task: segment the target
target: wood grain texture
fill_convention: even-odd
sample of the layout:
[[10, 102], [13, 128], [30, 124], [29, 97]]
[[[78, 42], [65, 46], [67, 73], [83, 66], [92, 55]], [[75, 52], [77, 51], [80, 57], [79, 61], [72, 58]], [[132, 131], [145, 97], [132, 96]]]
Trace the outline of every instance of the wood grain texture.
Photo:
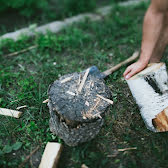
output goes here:
[[158, 132], [163, 132], [168, 131], [168, 107], [166, 108], [161, 112], [157, 115], [156, 114], [156, 118], [153, 119], [152, 122], [154, 126]]
[[59, 157], [60, 157], [63, 146], [61, 144], [53, 142], [48, 142], [45, 148], [44, 153], [42, 157], [41, 164], [40, 162], [39, 168], [56, 168], [58, 163]]

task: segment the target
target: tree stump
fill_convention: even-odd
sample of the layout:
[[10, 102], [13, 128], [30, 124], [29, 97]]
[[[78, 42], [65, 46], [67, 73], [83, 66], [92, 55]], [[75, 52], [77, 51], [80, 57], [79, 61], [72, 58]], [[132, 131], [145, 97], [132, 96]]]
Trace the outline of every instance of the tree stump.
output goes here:
[[[62, 76], [59, 80], [57, 80], [49, 87], [48, 92], [49, 100], [48, 105], [50, 113], [51, 118], [50, 119], [50, 130], [59, 137], [64, 140], [64, 142], [70, 146], [75, 146], [79, 144], [90, 140], [94, 138], [99, 132], [104, 122], [104, 118], [106, 111], [110, 104], [110, 101], [105, 100], [111, 98], [111, 93], [109, 88], [105, 84], [103, 79], [99, 78], [95, 75], [91, 74], [86, 75], [86, 71], [79, 73], [75, 73]], [[79, 88], [85, 75], [86, 78], [84, 84], [83, 82], [83, 87], [79, 89]]]
[[156, 63], [152, 64], [149, 64], [147, 68], [139, 73], [128, 80], [127, 81], [128, 84], [133, 96], [135, 99], [137, 104], [138, 104], [141, 114], [142, 117], [148, 129], [149, 129], [155, 132], [159, 132], [168, 131], [168, 114], [167, 110], [168, 102], [168, 77], [165, 64], [163, 63]]

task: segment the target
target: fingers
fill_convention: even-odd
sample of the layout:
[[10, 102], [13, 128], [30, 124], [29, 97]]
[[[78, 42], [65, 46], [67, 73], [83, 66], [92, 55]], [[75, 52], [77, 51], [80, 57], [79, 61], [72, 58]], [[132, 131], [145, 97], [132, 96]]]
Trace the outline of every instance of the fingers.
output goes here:
[[126, 80], [130, 79], [133, 75], [137, 73], [137, 72], [132, 70], [132, 71], [129, 72], [125, 77]]
[[130, 66], [128, 67], [127, 68], [123, 74], [123, 75], [125, 79], [128, 74], [132, 69], [132, 67]]

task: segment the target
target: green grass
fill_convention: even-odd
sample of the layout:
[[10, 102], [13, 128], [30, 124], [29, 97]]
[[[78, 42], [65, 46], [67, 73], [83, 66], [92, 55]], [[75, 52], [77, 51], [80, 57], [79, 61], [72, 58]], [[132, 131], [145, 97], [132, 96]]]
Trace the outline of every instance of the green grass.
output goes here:
[[[147, 4], [142, 4], [137, 7], [123, 8], [116, 7], [112, 12], [110, 16], [105, 17], [102, 21], [96, 22], [86, 21], [72, 26], [57, 34], [48, 33], [47, 35], [38, 35], [32, 39], [24, 37], [18, 41], [6, 40], [0, 45], [0, 107], [15, 109], [19, 106], [26, 105], [29, 107], [22, 109], [24, 115], [19, 119], [9, 118], [11, 117], [0, 116], [0, 167], [17, 167], [33, 149], [40, 145], [39, 151], [26, 163], [25, 167], [37, 167], [35, 159], [40, 159], [45, 146], [48, 141], [56, 141], [62, 143], [64, 142], [52, 134], [49, 129], [49, 112], [47, 106], [41, 102], [47, 98], [47, 90], [49, 85], [61, 75], [82, 70], [92, 65], [97, 65], [101, 71], [106, 70], [110, 65], [114, 65], [127, 58], [137, 49], [140, 47], [141, 39], [141, 30], [144, 13], [147, 7]], [[69, 147], [64, 144], [64, 149], [60, 160], [59, 167], [73, 168], [79, 168], [83, 163], [92, 168], [113, 167], [133, 168], [150, 167], [154, 168], [167, 167], [168, 148], [167, 133], [155, 134], [147, 130], [137, 108], [126, 83], [121, 76], [126, 67], [123, 67], [107, 78], [106, 83], [110, 88], [113, 94], [114, 105], [110, 108], [106, 117], [106, 121], [98, 136], [93, 140], [75, 147]], [[6, 57], [5, 55], [28, 47], [33, 45], [38, 45], [38, 47], [28, 52], [11, 57]], [[137, 150], [122, 152], [117, 152], [118, 148], [137, 147]]]

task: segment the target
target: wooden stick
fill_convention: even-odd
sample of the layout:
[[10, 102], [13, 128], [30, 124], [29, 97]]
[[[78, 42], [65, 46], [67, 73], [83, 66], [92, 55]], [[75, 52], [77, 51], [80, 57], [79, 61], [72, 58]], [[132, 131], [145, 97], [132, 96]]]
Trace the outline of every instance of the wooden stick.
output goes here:
[[103, 72], [103, 73], [105, 76], [105, 77], [111, 74], [115, 71], [119, 69], [120, 67], [129, 63], [137, 59], [139, 55], [139, 51], [135, 51], [132, 56], [124, 61], [109, 69]]
[[15, 52], [5, 55], [5, 57], [15, 56], [22, 53], [26, 52], [35, 48], [37, 48], [37, 45], [36, 45], [29, 47], [25, 49]]
[[85, 73], [81, 83], [78, 89], [79, 94], [81, 92], [86, 80], [90, 70], [90, 68], [88, 68]]
[[26, 105], [22, 105], [24, 106], [20, 106], [15, 109], [19, 110], [23, 108], [26, 108], [28, 106]]
[[61, 82], [62, 83], [60, 84], [65, 83], [69, 81], [74, 77], [72, 76], [66, 78], [59, 82]]
[[22, 112], [9, 109], [4, 108], [0, 108], [0, 114], [2, 115], [9, 116], [13, 117], [18, 118], [21, 116]]
[[109, 99], [102, 97], [104, 96], [98, 95], [97, 96], [105, 101], [106, 101], [111, 104], [113, 104], [113, 101]]
[[49, 99], [44, 100], [42, 103], [44, 103], [44, 104], [49, 102]]
[[42, 157], [41, 164], [40, 162], [39, 168], [56, 168], [56, 167], [58, 163], [59, 158], [63, 147], [61, 144], [53, 142], [48, 142], [44, 151], [44, 153]]
[[30, 158], [39, 148], [41, 146], [37, 146], [25, 159], [19, 166], [18, 168], [22, 168], [25, 164]]
[[122, 152], [130, 150], [136, 150], [137, 148], [138, 147], [134, 147], [130, 148], [118, 149], [119, 152]]

